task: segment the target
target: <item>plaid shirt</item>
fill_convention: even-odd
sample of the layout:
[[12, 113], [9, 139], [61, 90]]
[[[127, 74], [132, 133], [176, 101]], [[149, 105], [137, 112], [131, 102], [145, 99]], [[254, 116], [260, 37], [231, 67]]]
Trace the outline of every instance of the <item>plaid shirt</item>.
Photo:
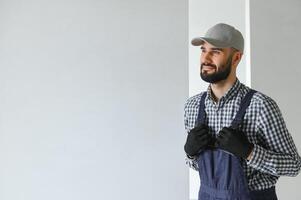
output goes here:
[[[275, 185], [280, 176], [295, 176], [299, 173], [301, 165], [301, 159], [291, 136], [287, 129], [283, 118], [279, 108], [274, 100], [260, 92], [256, 92], [252, 98], [251, 102], [245, 114], [241, 129], [247, 136], [249, 140], [254, 146], [252, 157], [249, 161], [245, 160], [243, 164], [243, 168], [246, 175], [250, 190], [257, 190], [269, 188]], [[213, 101], [210, 84], [207, 90], [208, 95], [205, 100], [206, 124], [207, 122], [211, 134], [216, 134], [224, 127], [230, 126], [233, 119], [238, 111], [241, 101], [244, 96], [250, 89], [237, 79], [235, 83], [223, 96], [218, 102]], [[200, 99], [203, 92], [191, 97], [186, 101], [184, 111], [184, 122], [187, 133], [194, 127], [197, 119]], [[189, 167], [198, 171], [197, 156], [190, 158], [187, 155], [185, 159]]]

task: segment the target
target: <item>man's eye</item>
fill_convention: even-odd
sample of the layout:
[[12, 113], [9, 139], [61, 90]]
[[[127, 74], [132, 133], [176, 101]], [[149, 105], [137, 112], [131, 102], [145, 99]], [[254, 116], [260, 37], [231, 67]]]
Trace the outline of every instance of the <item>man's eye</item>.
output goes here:
[[214, 54], [220, 54], [220, 51], [213, 51]]

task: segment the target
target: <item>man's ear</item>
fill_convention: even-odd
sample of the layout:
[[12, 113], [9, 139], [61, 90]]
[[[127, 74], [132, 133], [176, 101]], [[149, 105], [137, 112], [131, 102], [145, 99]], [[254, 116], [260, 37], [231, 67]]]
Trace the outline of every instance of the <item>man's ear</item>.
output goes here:
[[239, 63], [242, 57], [243, 53], [239, 51], [235, 51], [233, 54], [232, 59], [233, 65], [237, 66]]

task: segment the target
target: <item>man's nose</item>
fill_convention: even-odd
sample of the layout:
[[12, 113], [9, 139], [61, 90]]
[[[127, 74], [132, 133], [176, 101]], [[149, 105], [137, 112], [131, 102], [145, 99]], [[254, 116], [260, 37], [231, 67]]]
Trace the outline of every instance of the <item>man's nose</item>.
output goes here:
[[201, 54], [201, 63], [211, 63], [212, 59], [211, 61], [211, 57], [209, 53], [205, 52]]

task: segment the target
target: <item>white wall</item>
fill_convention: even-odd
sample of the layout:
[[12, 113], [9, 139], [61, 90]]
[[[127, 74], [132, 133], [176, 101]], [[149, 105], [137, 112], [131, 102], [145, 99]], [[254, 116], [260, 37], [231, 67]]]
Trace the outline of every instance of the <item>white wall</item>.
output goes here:
[[[248, 46], [248, 39], [246, 35], [246, 2], [239, 0], [229, 0], [225, 1], [215, 0], [208, 1], [204, 0], [190, 0], [189, 3], [189, 70], [189, 96], [192, 96], [201, 92], [207, 89], [208, 84], [201, 79], [199, 74], [200, 70], [200, 48], [190, 45], [191, 39], [197, 36], [203, 36], [209, 28], [216, 24], [221, 22], [230, 24], [240, 30], [244, 36], [246, 41], [246, 47]], [[197, 199], [200, 182], [199, 181], [199, 177], [197, 172], [191, 169], [189, 170], [190, 174], [190, 199]], [[238, 67], [237, 73], [238, 77], [241, 82], [246, 84], [248, 72], [246, 59], [248, 54], [248, 48], [246, 48], [245, 54], [240, 63]]]
[[[251, 79], [252, 87], [265, 93], [274, 99], [280, 108], [288, 128], [296, 144], [300, 155], [301, 151], [300, 118], [301, 114], [300, 101], [300, 88], [301, 66], [300, 68], [301, 25], [300, 21], [301, 15], [301, 1], [297, 0], [287, 0], [289, 1], [273, 0], [262, 1], [256, 0], [251, 0], [250, 5], [251, 39]], [[293, 178], [289, 177], [280, 177], [276, 190], [280, 199], [284, 199], [297, 200], [301, 199], [300, 187], [301, 181], [301, 175]]]
[[168, 199], [182, 200], [188, 197], [188, 172], [185, 164], [183, 147], [185, 139], [183, 120], [183, 105], [188, 96], [188, 2], [177, 0], [170, 1], [164, 0], [145, 1], [135, 0], [126, 1], [118, 0], [85, 1], [81, 0], [26, 0], [1, 0], [0, 5], [0, 186], [0, 200], [7, 200], [97, 200], [136, 200], [164, 200]]

